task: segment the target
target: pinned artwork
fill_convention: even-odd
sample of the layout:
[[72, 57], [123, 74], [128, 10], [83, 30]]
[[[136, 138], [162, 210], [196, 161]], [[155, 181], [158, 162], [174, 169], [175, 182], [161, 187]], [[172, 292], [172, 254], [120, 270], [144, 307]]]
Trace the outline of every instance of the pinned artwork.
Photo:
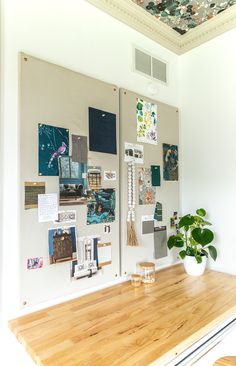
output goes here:
[[178, 212], [174, 211], [176, 212], [173, 212], [173, 217], [170, 218], [170, 226], [172, 229], [176, 229], [176, 230], [178, 234], [178, 225], [179, 221], [178, 216]]
[[94, 224], [98, 224], [102, 223], [113, 222], [115, 219], [115, 200], [116, 202], [115, 193], [115, 189], [102, 189], [98, 190], [93, 190], [89, 199], [87, 206], [87, 225]]
[[109, 171], [104, 171], [104, 181], [115, 181], [116, 179], [116, 171], [107, 170]]
[[138, 168], [138, 175], [139, 195], [139, 204], [142, 205], [151, 204], [155, 204], [155, 190], [156, 189], [151, 186], [151, 169], [149, 168]]
[[98, 189], [102, 188], [101, 187], [101, 167], [97, 166], [89, 166], [88, 169], [87, 174], [88, 180], [88, 184], [89, 190]]
[[163, 220], [162, 215], [162, 205], [159, 201], [158, 203], [157, 201], [154, 214], [154, 219], [157, 221], [161, 221]]
[[48, 194], [39, 194], [38, 197], [38, 221], [41, 222], [48, 222], [52, 221], [52, 222], [56, 220], [58, 215], [58, 198], [57, 193], [52, 193]]
[[163, 144], [163, 176], [164, 180], [169, 181], [178, 181], [178, 147], [177, 145]]
[[127, 162], [131, 162], [133, 161], [138, 164], [143, 164], [144, 162], [144, 152], [143, 145], [139, 145], [125, 142], [124, 149], [125, 147], [125, 154], [124, 161]]
[[99, 236], [85, 236], [78, 238], [77, 255], [77, 259], [71, 263], [71, 275], [72, 279], [77, 279], [85, 277], [91, 278], [98, 270], [98, 244], [101, 239]]
[[27, 259], [27, 268], [28, 270], [42, 268], [43, 266], [43, 258], [41, 257], [37, 257], [35, 258], [31, 258]]
[[72, 135], [72, 160], [73, 162], [77, 162], [87, 164], [88, 156], [87, 137], [87, 136]]
[[25, 182], [24, 186], [25, 188], [25, 209], [30, 209], [39, 207], [38, 206], [38, 195], [41, 194], [45, 194], [45, 182]]
[[111, 242], [106, 242], [108, 243], [98, 243], [97, 247], [98, 249], [98, 263], [99, 267], [102, 267], [113, 264], [112, 263], [112, 247]]
[[112, 113], [89, 107], [89, 150], [92, 151], [111, 154], [117, 154], [116, 133], [116, 115]]
[[60, 196], [60, 205], [72, 205], [83, 204], [87, 203], [88, 195], [87, 172], [87, 164], [75, 162], [73, 162], [71, 157], [67, 156], [68, 157], [61, 157], [58, 159], [60, 179], [59, 178]]
[[59, 176], [58, 163], [58, 157], [62, 155], [69, 155], [69, 129], [61, 128], [43, 124], [38, 124], [38, 136], [39, 140], [38, 145], [39, 146], [38, 155], [39, 160], [38, 163], [39, 175], [44, 176]]
[[151, 174], [152, 182], [152, 186], [160, 186], [161, 184], [160, 167], [160, 166], [155, 165], [151, 165]]
[[58, 263], [59, 262], [70, 261], [76, 258], [76, 253], [77, 249], [76, 242], [76, 229], [75, 225], [70, 227], [64, 227], [48, 229], [48, 236], [49, 254], [49, 258], [50, 264]]
[[157, 145], [157, 105], [153, 103], [149, 102], [147, 102], [139, 98], [137, 98], [136, 110], [137, 126], [137, 141], [140, 142], [152, 144]]
[[59, 211], [58, 213], [58, 217], [54, 222], [54, 223], [58, 223], [75, 222], [76, 220], [76, 211], [74, 210], [69, 211], [69, 210], [67, 211]]
[[161, 226], [159, 227], [155, 227], [154, 230], [154, 257], [155, 259], [159, 259], [167, 256], [167, 233], [166, 226]]

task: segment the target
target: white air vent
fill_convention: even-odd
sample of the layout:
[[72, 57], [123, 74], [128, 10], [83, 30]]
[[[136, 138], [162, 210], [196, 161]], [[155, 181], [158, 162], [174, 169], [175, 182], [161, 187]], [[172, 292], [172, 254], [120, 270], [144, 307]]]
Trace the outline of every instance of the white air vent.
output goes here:
[[166, 84], [167, 82], [167, 64], [164, 62], [135, 47], [134, 50], [134, 69], [136, 72], [144, 74], [150, 78], [161, 81], [161, 82]]

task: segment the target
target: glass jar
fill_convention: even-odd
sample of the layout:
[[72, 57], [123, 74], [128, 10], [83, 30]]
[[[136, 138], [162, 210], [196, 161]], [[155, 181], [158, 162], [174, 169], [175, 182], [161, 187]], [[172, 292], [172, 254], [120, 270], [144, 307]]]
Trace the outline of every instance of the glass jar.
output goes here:
[[140, 270], [142, 279], [143, 284], [144, 283], [151, 283], [155, 282], [155, 264], [151, 262], [141, 262], [143, 263], [139, 263]]
[[131, 282], [132, 286], [137, 287], [139, 287], [141, 285], [141, 281], [142, 279], [140, 274], [132, 274], [131, 277]]

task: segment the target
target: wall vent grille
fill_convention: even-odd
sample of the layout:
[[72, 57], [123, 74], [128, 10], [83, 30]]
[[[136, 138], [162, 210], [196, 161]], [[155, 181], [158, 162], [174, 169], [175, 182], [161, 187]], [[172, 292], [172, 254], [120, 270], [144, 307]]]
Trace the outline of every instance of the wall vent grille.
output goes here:
[[152, 56], [147, 53], [136, 48], [135, 47], [134, 58], [134, 68], [136, 72], [144, 74], [150, 78], [160, 81], [166, 84], [167, 82], [167, 64], [164, 62]]

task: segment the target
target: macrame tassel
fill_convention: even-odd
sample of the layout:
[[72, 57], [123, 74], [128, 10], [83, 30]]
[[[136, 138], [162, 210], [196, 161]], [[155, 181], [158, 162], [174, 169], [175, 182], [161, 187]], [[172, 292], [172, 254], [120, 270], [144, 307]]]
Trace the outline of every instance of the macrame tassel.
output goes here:
[[127, 225], [127, 245], [132, 246], [139, 246], [138, 242], [137, 237], [135, 230], [135, 223], [134, 225], [135, 219], [135, 167], [134, 162], [132, 162], [128, 164], [128, 204]]
[[127, 223], [127, 245], [132, 246], [136, 246], [140, 245], [138, 243], [137, 236], [135, 231], [134, 222], [132, 221]]

